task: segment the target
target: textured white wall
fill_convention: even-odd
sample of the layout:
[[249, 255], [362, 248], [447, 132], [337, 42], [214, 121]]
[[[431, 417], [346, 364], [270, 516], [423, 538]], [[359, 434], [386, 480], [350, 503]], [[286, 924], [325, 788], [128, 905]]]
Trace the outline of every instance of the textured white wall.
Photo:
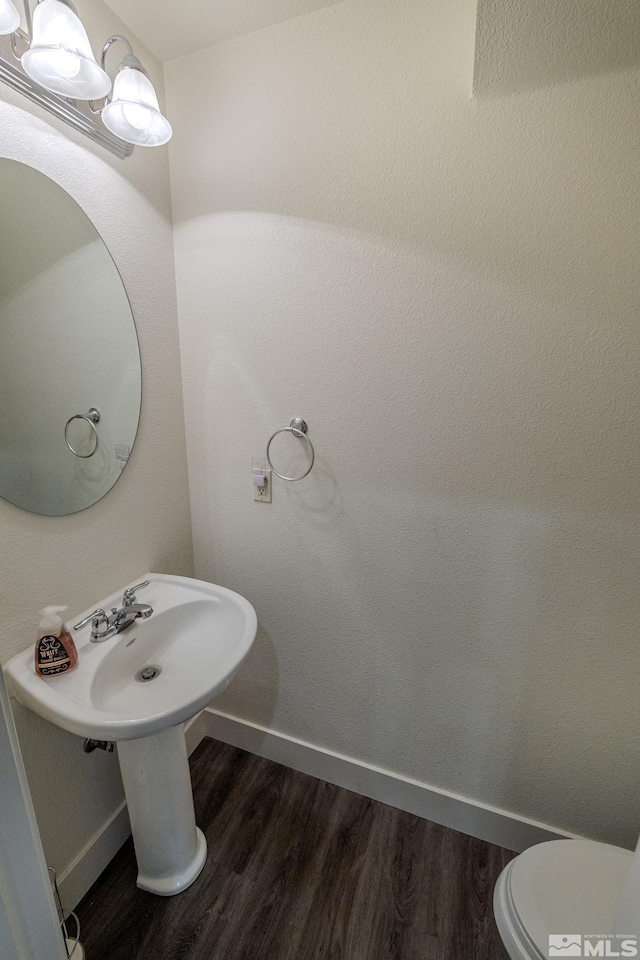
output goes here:
[[[638, 749], [640, 593], [640, 420], [639, 237], [640, 75], [635, 69], [482, 102], [470, 101], [474, 48], [474, 0], [348, 0], [325, 9], [167, 64], [168, 101], [176, 134], [170, 150], [183, 370], [197, 575], [239, 590], [255, 603], [262, 624], [254, 655], [218, 705], [229, 712], [418, 779], [571, 830], [630, 845], [640, 826]], [[308, 418], [319, 461], [309, 480], [293, 486], [276, 482], [272, 506], [252, 503], [250, 465], [271, 432], [297, 414]]]
[[546, 84], [640, 65], [640, 8], [636, 0], [565, 0], [561, 3], [551, 0], [508, 0], [478, 0], [474, 79], [474, 90], [477, 95], [531, 89]]
[[[0, 155], [28, 163], [52, 178], [72, 195], [92, 220], [110, 250], [127, 287], [140, 338], [143, 373], [143, 402], [138, 440], [125, 473], [105, 499], [85, 512], [64, 518], [36, 517], [0, 500], [0, 657], [4, 659], [35, 642], [39, 609], [46, 603], [68, 604], [72, 615], [148, 569], [188, 575], [192, 570], [192, 559], [176, 313], [167, 150], [137, 150], [127, 162], [118, 160], [1, 85], [0, 90]], [[47, 859], [59, 871], [63, 871], [122, 800], [122, 790], [115, 756], [82, 754], [82, 741], [46, 723], [15, 703], [16, 720]], [[95, 46], [109, 35], [124, 31], [121, 22], [98, 0], [79, 0], [77, 5]], [[136, 44], [155, 84], [162, 90], [162, 68]]]

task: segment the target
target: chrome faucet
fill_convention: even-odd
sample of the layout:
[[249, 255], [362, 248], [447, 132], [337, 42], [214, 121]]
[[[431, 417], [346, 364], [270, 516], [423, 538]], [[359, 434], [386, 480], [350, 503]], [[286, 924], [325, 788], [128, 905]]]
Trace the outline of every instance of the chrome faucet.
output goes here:
[[81, 629], [91, 621], [92, 625], [90, 640], [95, 643], [100, 643], [116, 635], [126, 629], [137, 619], [147, 619], [153, 612], [153, 608], [146, 604], [137, 603], [136, 596], [136, 591], [149, 585], [149, 580], [125, 590], [121, 608], [113, 607], [110, 616], [102, 608], [98, 608], [90, 615], [74, 626], [75, 631]]

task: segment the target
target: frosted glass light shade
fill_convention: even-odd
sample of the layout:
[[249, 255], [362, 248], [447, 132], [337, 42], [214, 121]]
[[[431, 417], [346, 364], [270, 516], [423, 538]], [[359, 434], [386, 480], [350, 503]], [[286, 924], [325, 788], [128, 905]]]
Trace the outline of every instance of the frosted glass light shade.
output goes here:
[[128, 66], [119, 71], [114, 81], [112, 101], [103, 108], [101, 116], [105, 125], [113, 134], [130, 143], [140, 146], [158, 146], [166, 143], [172, 136], [172, 127], [161, 113], [153, 85], [142, 71]]
[[86, 31], [76, 14], [60, 0], [42, 0], [33, 11], [33, 34], [29, 50], [22, 57], [22, 65], [29, 76], [46, 89], [65, 97], [84, 100], [104, 98], [111, 88], [110, 78], [95, 60]]
[[20, 24], [20, 16], [14, 4], [9, 0], [0, 0], [0, 35], [7, 35], [16, 31]]

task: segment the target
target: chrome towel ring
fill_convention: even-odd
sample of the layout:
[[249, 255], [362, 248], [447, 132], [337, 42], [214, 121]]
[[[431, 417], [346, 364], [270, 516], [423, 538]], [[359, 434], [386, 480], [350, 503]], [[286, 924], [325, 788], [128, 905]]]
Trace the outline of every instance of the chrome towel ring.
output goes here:
[[[98, 447], [99, 441], [97, 430], [95, 425], [100, 422], [101, 416], [99, 410], [93, 406], [86, 414], [78, 414], [74, 415], [66, 422], [64, 431], [65, 441], [68, 448], [75, 457], [86, 459], [92, 457], [95, 453]], [[86, 421], [93, 430], [95, 442], [93, 449], [89, 454], [81, 454], [77, 452], [71, 444], [68, 438], [68, 427], [74, 419], [81, 419]]]
[[[266, 458], [270, 468], [276, 476], [283, 480], [290, 482], [296, 482], [305, 478], [310, 472], [313, 467], [315, 459], [315, 451], [312, 443], [307, 434], [308, 430], [308, 425], [302, 418], [294, 418], [288, 427], [282, 428], [274, 432], [267, 443], [266, 454]], [[304, 439], [308, 445], [311, 457], [311, 461], [306, 471], [298, 477], [291, 477], [283, 475], [276, 470], [272, 463], [270, 456], [270, 448], [273, 440], [280, 434], [285, 432], [289, 432], [300, 439]]]

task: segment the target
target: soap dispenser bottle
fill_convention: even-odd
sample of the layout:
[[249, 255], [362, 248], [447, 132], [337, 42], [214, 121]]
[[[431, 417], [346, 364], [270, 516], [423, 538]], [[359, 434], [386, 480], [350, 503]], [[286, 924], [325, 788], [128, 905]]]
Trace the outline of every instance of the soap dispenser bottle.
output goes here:
[[63, 622], [59, 614], [68, 609], [63, 606], [47, 606], [40, 611], [42, 618], [39, 627], [38, 638], [35, 649], [35, 670], [41, 677], [52, 677], [72, 670], [78, 663], [78, 653], [73, 639]]

